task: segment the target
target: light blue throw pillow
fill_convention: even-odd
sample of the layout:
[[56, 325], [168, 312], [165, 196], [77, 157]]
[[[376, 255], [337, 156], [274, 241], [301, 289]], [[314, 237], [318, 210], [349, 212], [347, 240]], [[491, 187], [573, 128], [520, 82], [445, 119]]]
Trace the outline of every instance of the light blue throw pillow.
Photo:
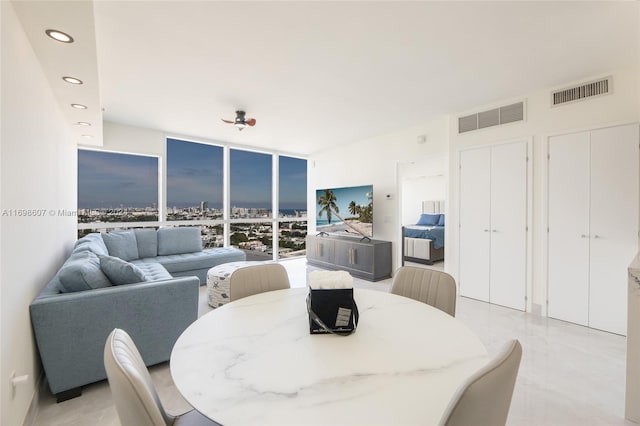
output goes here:
[[441, 213], [440, 218], [437, 225], [440, 226], [445, 226], [445, 216], [446, 215], [442, 214]]
[[114, 256], [126, 261], [138, 259], [139, 257], [137, 243], [135, 234], [133, 230], [129, 230], [125, 231], [120, 231], [107, 233], [103, 233], [102, 237], [107, 248], [109, 256]]
[[106, 246], [100, 233], [90, 233], [76, 241], [74, 248], [74, 252], [78, 251], [87, 250], [91, 251], [97, 255], [108, 255], [108, 250]]
[[158, 255], [167, 255], [189, 253], [202, 251], [202, 242], [200, 230], [198, 227], [173, 227], [169, 228], [162, 228], [158, 229]]
[[154, 229], [149, 228], [145, 229], [135, 229], [134, 231], [137, 243], [138, 255], [140, 259], [151, 257], [156, 257], [158, 254], [158, 242], [157, 231]]
[[147, 279], [144, 273], [136, 266], [119, 258], [110, 256], [100, 256], [100, 265], [104, 273], [111, 281], [115, 285], [119, 285], [137, 283], [146, 281]]
[[64, 264], [58, 273], [59, 286], [62, 292], [72, 292], [83, 291], [112, 286], [111, 282], [103, 272], [100, 266], [100, 262], [97, 255], [90, 251], [85, 250], [73, 254]]
[[421, 214], [420, 218], [416, 225], [421, 226], [437, 226], [441, 215], [439, 214]]

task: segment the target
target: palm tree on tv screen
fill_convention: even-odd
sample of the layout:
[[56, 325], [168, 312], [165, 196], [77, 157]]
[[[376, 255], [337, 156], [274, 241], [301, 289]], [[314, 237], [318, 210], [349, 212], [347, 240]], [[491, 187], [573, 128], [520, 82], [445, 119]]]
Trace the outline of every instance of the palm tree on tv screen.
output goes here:
[[[318, 197], [317, 204], [322, 207], [319, 211], [317, 215], [321, 217], [324, 213], [326, 213], [328, 224], [331, 224], [332, 218], [332, 209], [336, 214], [339, 212], [339, 208], [335, 202], [337, 199], [335, 195], [331, 189], [325, 189], [323, 194]], [[338, 216], [341, 220], [343, 219]]]
[[359, 206], [352, 200], [349, 204], [349, 212], [353, 215], [357, 214], [359, 210]]

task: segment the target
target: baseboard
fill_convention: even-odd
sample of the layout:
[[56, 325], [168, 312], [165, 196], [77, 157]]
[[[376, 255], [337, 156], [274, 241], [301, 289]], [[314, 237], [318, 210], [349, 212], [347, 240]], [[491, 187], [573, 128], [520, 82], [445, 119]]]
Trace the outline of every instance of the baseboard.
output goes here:
[[35, 391], [33, 396], [28, 410], [26, 414], [24, 419], [23, 426], [34, 426], [36, 418], [39, 411], [40, 394], [44, 389], [45, 385], [44, 374], [45, 373], [41, 372], [37, 380], [35, 387]]

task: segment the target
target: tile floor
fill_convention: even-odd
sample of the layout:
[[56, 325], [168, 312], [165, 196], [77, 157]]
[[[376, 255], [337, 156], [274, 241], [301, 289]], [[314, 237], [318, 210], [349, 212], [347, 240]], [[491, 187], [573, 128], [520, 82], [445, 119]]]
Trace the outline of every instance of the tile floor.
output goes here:
[[[508, 421], [508, 425], [634, 425], [624, 420], [624, 376], [626, 339], [622, 337], [465, 298], [458, 298], [457, 317], [481, 337], [490, 354], [494, 354], [508, 339], [517, 338], [522, 342], [524, 352]], [[35, 425], [94, 426], [119, 425], [117, 414], [113, 406], [107, 381], [85, 386], [81, 397], [58, 404], [45, 388], [41, 393]], [[172, 382], [167, 362], [151, 368], [151, 374], [166, 410], [177, 413], [187, 411], [190, 406], [180, 397]], [[291, 284], [296, 287], [304, 286], [308, 272], [316, 268], [307, 266], [304, 259], [282, 261], [289, 273]], [[389, 291], [391, 279], [372, 283], [357, 279], [354, 286], [384, 291]], [[200, 316], [210, 310], [206, 302], [206, 287], [201, 287]]]

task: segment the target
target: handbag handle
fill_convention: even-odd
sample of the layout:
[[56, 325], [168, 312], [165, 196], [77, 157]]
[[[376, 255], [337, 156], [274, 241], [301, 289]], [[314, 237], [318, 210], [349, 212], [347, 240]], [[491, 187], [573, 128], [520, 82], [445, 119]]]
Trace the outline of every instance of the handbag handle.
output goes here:
[[353, 330], [345, 331], [338, 331], [330, 329], [319, 317], [313, 310], [311, 307], [311, 296], [309, 293], [306, 300], [308, 313], [310, 318], [315, 322], [324, 330], [328, 332], [335, 335], [346, 336], [352, 333], [357, 327], [358, 322], [359, 318], [359, 313], [357, 305], [354, 299], [353, 302], [353, 311], [352, 313], [354, 322], [354, 326]]

